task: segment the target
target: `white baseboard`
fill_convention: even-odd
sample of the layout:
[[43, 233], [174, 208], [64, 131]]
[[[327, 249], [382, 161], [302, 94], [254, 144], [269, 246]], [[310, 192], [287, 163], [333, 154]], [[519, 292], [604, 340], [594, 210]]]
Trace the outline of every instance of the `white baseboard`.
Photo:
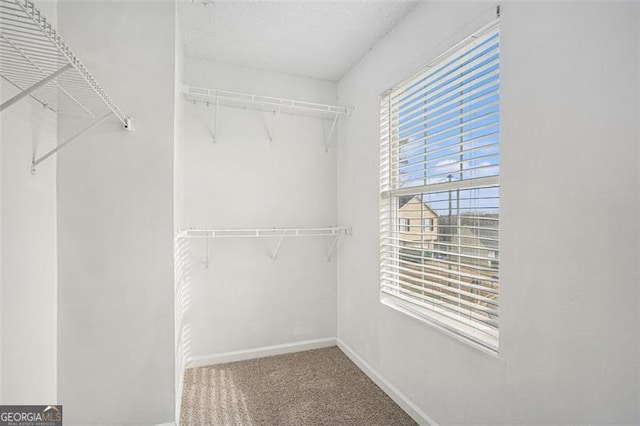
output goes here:
[[409, 399], [375, 370], [345, 343], [341, 339], [337, 338], [337, 345], [364, 373], [419, 424], [425, 426], [438, 426], [438, 423], [425, 413]]
[[260, 358], [270, 356], [279, 355], [327, 347], [336, 346], [336, 337], [289, 343], [285, 344], [255, 348], [245, 350], [216, 354], [191, 357], [186, 364], [187, 368], [199, 367], [224, 363]]

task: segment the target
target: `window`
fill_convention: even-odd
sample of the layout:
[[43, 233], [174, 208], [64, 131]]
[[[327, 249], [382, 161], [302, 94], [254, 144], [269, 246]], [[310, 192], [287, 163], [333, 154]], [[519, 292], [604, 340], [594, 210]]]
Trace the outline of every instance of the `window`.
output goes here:
[[[381, 302], [421, 319], [495, 353], [498, 347], [499, 283], [499, 189], [500, 97], [499, 27], [497, 21], [443, 54], [421, 71], [383, 94], [381, 102]], [[414, 232], [403, 234], [406, 217], [421, 220], [423, 227], [413, 227]]]
[[410, 219], [408, 218], [400, 218], [400, 232], [406, 232], [406, 233], [410, 232]]

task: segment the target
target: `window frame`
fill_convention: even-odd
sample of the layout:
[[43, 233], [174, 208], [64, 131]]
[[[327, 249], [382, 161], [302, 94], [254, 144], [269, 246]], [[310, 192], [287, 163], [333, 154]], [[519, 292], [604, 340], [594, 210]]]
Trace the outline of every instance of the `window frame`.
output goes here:
[[[495, 342], [487, 343], [473, 337], [477, 330], [472, 326], [467, 327], [463, 324], [444, 320], [423, 309], [419, 309], [414, 303], [404, 302], [397, 297], [391, 296], [383, 291], [384, 268], [383, 255], [381, 250], [380, 265], [380, 299], [381, 303], [422, 321], [450, 335], [456, 339], [493, 355], [498, 355], [500, 338], [499, 329], [499, 315], [496, 319], [496, 334]], [[383, 232], [385, 215], [397, 215], [400, 207], [391, 210], [389, 203], [398, 197], [417, 194], [414, 188], [399, 188], [391, 189], [394, 171], [390, 152], [388, 156], [388, 165], [385, 165], [384, 138], [381, 135], [381, 149], [380, 158], [381, 162], [380, 179], [380, 245], [382, 251], [384, 234]], [[496, 31], [500, 39], [500, 21], [496, 19], [460, 42], [436, 58], [419, 71], [412, 74], [406, 79], [386, 91], [380, 96], [381, 106], [381, 133], [383, 121], [384, 102], [397, 90], [405, 87], [408, 81], [414, 80], [439, 64], [444, 60], [464, 48], [469, 46], [474, 40], [492, 31]], [[429, 185], [432, 192], [446, 190], [450, 190], [455, 187], [468, 189], [497, 186], [499, 194], [500, 180], [500, 172], [497, 176], [483, 177], [462, 180], [457, 183], [449, 181], [442, 184], [435, 184]], [[436, 226], [435, 218], [422, 218], [420, 225], [423, 232], [433, 232]], [[395, 248], [394, 254], [397, 260], [410, 252], [406, 248], [403, 254], [399, 252], [403, 249]], [[498, 313], [500, 308], [499, 296], [501, 279], [497, 278], [497, 307]], [[388, 112], [389, 131], [391, 131], [392, 112]], [[501, 145], [501, 130], [498, 130], [498, 145]], [[501, 123], [501, 112], [498, 105], [498, 123]], [[429, 229], [425, 228], [425, 220], [429, 222]], [[498, 75], [502, 69], [498, 64]], [[498, 159], [500, 156], [500, 148], [498, 148]], [[386, 144], [392, 144], [390, 138]], [[385, 218], [393, 222], [394, 218]], [[498, 205], [501, 199], [498, 194]], [[498, 221], [498, 236], [500, 226]], [[499, 253], [500, 247], [495, 250]], [[390, 103], [387, 108], [391, 109]]]

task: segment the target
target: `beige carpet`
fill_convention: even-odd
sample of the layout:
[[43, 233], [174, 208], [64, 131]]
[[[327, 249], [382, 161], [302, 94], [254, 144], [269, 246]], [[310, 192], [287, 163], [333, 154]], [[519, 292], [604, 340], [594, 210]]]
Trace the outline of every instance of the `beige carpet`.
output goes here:
[[252, 360], [188, 369], [185, 376], [180, 426], [233, 425], [277, 426], [284, 425], [336, 425], [389, 426], [415, 425], [416, 423], [336, 347], [327, 348]]

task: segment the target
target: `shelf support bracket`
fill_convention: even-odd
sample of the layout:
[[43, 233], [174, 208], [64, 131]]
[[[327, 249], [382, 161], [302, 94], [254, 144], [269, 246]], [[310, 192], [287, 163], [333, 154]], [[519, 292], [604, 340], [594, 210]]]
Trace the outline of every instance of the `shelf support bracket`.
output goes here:
[[273, 125], [272, 131], [270, 135], [270, 141], [273, 143], [275, 139], [277, 128], [279, 122], [281, 110], [281, 109], [280, 105], [277, 109], [274, 120]]
[[285, 235], [284, 232], [280, 237], [274, 252], [272, 255], [272, 260], [276, 260], [279, 251]]
[[71, 68], [72, 68], [72, 64], [68, 64], [53, 73], [26, 89], [0, 105], [0, 112], [22, 99], [49, 82], [53, 80]]
[[208, 269], [210, 264], [210, 247], [209, 249], [210, 243], [210, 238], [208, 237], [206, 238], [205, 253], [205, 259], [203, 263], [206, 269]]
[[214, 127], [213, 131], [212, 142], [215, 143], [217, 142], [218, 124], [218, 115], [219, 103], [219, 99], [220, 98], [216, 97], [215, 109], [214, 116]]
[[327, 262], [330, 262], [333, 254], [335, 250], [338, 240], [340, 235], [339, 234], [334, 237], [328, 253]]
[[331, 139], [335, 130], [335, 126], [336, 126], [339, 114], [336, 112], [328, 135], [324, 143], [325, 152], [328, 152]]
[[99, 119], [95, 121], [90, 125], [84, 129], [74, 135], [45, 154], [39, 158], [33, 160], [31, 169], [32, 173], [35, 173], [36, 167], [41, 163], [46, 160], [57, 152], [62, 148], [93, 129], [109, 118], [112, 114], [114, 113], [110, 112], [105, 115]]

